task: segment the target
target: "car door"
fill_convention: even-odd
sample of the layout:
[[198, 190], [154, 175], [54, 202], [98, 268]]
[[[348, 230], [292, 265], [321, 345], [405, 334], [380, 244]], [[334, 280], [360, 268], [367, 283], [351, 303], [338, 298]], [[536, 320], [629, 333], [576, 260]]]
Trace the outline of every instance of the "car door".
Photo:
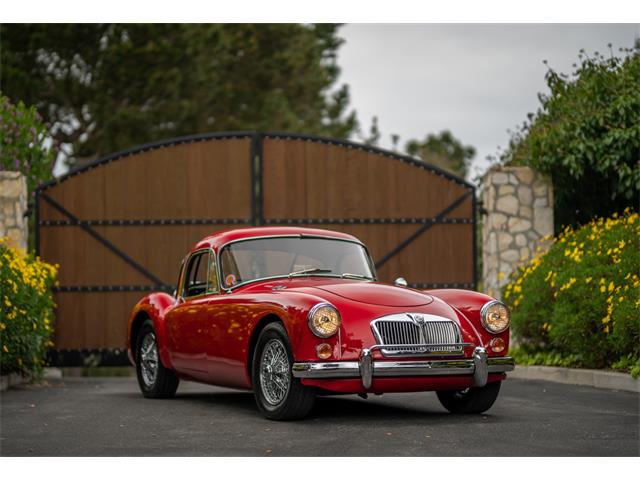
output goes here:
[[177, 298], [175, 306], [167, 313], [166, 322], [166, 328], [170, 355], [175, 369], [182, 373], [203, 381], [208, 381], [207, 354], [207, 342], [211, 332], [208, 331], [208, 301], [211, 291], [209, 280], [209, 264], [213, 256], [210, 249], [202, 249], [192, 253], [187, 262], [176, 293]]

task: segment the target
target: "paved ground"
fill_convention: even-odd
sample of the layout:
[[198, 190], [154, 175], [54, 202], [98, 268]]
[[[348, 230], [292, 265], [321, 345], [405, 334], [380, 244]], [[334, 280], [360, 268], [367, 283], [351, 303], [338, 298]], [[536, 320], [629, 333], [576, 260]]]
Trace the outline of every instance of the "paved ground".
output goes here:
[[134, 378], [66, 378], [51, 382], [48, 386], [24, 387], [0, 393], [0, 453], [4, 456], [85, 456], [137, 456], [176, 455], [239, 456], [316, 456], [476, 455], [601, 456], [640, 456], [639, 429], [639, 394], [532, 381], [507, 380], [495, 406], [483, 416], [457, 416], [446, 413], [433, 393], [391, 394], [366, 400], [353, 396], [319, 398], [310, 419], [286, 423], [268, 421], [257, 412], [252, 394], [187, 383], [182, 384], [174, 400], [146, 400], [139, 394]]

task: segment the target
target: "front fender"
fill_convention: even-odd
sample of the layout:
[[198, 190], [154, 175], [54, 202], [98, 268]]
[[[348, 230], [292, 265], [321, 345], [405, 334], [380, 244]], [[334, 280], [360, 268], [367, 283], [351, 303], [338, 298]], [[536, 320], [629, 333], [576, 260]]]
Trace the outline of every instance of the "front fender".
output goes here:
[[[483, 345], [487, 350], [489, 356], [503, 356], [508, 353], [509, 343], [509, 329], [499, 334], [494, 334], [486, 330], [482, 325], [480, 314], [481, 308], [488, 302], [496, 299], [481, 293], [468, 290], [456, 289], [438, 289], [436, 290], [425, 290], [425, 292], [444, 301], [453, 308], [471, 324], [476, 331]], [[489, 344], [492, 339], [497, 337], [501, 338], [505, 343], [505, 350], [499, 353], [492, 352]]]
[[156, 335], [156, 339], [161, 360], [163, 365], [167, 368], [173, 368], [167, 346], [165, 323], [165, 313], [175, 302], [175, 298], [163, 292], [156, 292], [148, 295], [142, 298], [134, 307], [128, 321], [127, 338], [127, 348], [129, 359], [134, 366], [135, 364], [135, 345], [137, 333], [146, 319], [151, 319]]

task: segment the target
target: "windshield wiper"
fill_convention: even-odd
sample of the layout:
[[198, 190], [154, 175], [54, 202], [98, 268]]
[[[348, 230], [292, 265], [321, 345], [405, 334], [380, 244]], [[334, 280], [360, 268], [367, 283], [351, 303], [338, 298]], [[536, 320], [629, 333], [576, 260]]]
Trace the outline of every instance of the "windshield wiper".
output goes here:
[[301, 276], [316, 273], [331, 273], [332, 271], [333, 270], [319, 268], [313, 267], [315, 268], [309, 268], [289, 273], [288, 276], [290, 278], [294, 276]]
[[359, 274], [351, 273], [344, 273], [340, 275], [343, 278], [359, 279], [366, 280], [373, 280], [373, 278], [368, 276]]

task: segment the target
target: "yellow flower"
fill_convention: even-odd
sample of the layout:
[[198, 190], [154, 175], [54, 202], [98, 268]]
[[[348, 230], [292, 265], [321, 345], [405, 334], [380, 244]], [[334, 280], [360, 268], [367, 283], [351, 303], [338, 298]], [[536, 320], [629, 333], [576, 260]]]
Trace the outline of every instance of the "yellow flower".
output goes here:
[[615, 286], [613, 282], [614, 281], [611, 281], [608, 287], [608, 291], [610, 292], [614, 290]]
[[585, 283], [587, 283], [587, 284], [591, 282], [592, 281], [592, 277], [588, 277], [585, 279]]
[[600, 288], [600, 292], [604, 293], [606, 290], [606, 288], [603, 284]]
[[6, 345], [3, 345], [3, 349], [4, 353], [9, 353], [9, 351]]

